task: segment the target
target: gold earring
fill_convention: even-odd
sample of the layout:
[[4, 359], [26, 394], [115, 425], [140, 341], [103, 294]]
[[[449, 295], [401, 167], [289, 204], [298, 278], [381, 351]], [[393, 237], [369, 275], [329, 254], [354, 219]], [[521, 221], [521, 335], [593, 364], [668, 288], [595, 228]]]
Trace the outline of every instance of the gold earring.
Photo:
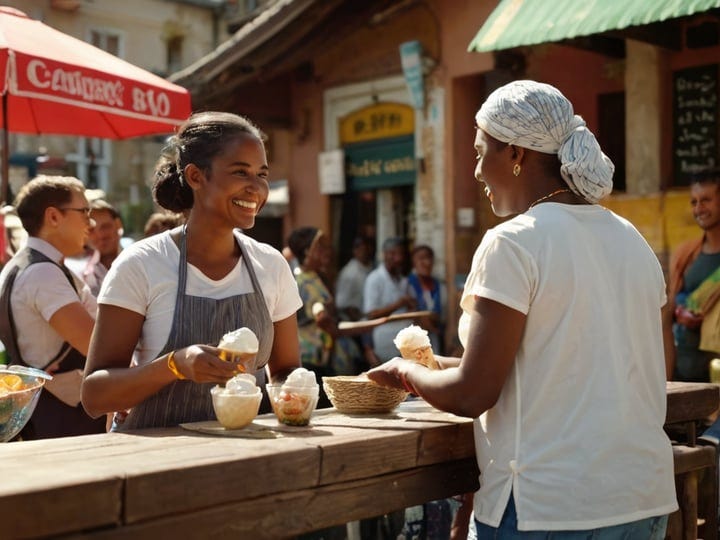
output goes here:
[[518, 177], [519, 176], [521, 171], [521, 167], [519, 163], [516, 163], [513, 167], [512, 171], [514, 175], [514, 176]]

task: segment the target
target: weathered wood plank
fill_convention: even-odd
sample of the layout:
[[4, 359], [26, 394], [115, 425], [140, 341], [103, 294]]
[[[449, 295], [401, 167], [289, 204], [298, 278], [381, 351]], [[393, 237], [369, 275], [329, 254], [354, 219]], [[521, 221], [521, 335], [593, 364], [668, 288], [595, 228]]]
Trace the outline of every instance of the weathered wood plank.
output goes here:
[[3, 497], [0, 503], [0, 538], [22, 538], [52, 536], [74, 531], [111, 525], [116, 525], [121, 522], [122, 480], [118, 478], [84, 483], [59, 488], [33, 491], [17, 494], [13, 496]]
[[319, 448], [296, 442], [292, 445], [278, 444], [274, 451], [265, 440], [259, 451], [253, 452], [249, 449], [255, 441], [238, 440], [236, 452], [216, 461], [200, 464], [192, 452], [188, 452], [184, 463], [152, 471], [147, 468], [128, 474], [125, 489], [125, 507], [124, 522], [131, 523], [164, 515], [197, 509], [289, 489], [307, 489], [318, 484], [321, 454]]
[[321, 485], [376, 476], [390, 472], [417, 466], [419, 432], [413, 431], [406, 431], [371, 429], [352, 429], [346, 428], [344, 437], [339, 433], [322, 445], [322, 458], [320, 482]]
[[667, 404], [666, 423], [670, 424], [701, 419], [710, 415], [716, 411], [720, 405], [720, 386], [708, 383], [689, 383], [667, 382]]
[[419, 450], [418, 465], [427, 465], [442, 462], [451, 459], [461, 459], [475, 456], [475, 452], [472, 422], [468, 422], [439, 426], [435, 429], [421, 431], [421, 442]]
[[227, 538], [279, 539], [326, 527], [373, 516], [425, 502], [477, 489], [477, 467], [473, 458], [326, 486], [314, 489], [282, 493], [172, 516], [149, 522], [138, 523], [122, 528], [88, 531], [82, 536], [109, 540], [126, 538], [136, 540], [181, 537], [186, 539]]

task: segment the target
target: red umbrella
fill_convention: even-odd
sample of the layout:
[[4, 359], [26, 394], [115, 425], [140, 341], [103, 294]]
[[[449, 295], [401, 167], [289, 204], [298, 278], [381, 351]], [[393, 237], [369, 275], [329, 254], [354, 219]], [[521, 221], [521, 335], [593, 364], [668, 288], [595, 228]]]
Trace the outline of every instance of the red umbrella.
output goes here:
[[191, 113], [190, 93], [185, 89], [85, 42], [56, 30], [13, 8], [0, 6], [0, 65], [2, 104], [0, 119], [3, 130], [2, 153], [2, 178], [0, 200], [8, 198], [8, 132], [83, 136], [116, 139], [170, 132]]

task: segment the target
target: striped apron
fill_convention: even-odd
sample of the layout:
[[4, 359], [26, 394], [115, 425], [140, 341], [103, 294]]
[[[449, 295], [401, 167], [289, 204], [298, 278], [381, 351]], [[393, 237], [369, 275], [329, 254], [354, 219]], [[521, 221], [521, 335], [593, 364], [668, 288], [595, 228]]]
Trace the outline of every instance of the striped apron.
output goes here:
[[[236, 231], [236, 239], [252, 282], [253, 292], [232, 296], [220, 300], [186, 295], [187, 265], [186, 237], [184, 227], [179, 242], [180, 256], [176, 302], [171, 329], [167, 342], [158, 356], [195, 344], [217, 344], [225, 333], [244, 326], [250, 328], [258, 336], [259, 346], [255, 368], [257, 383], [265, 395], [265, 366], [269, 359], [274, 337], [274, 327], [253, 267], [241, 240], [240, 233]], [[113, 430], [122, 431], [134, 429], [176, 426], [181, 423], [215, 420], [210, 391], [215, 383], [198, 383], [188, 380], [176, 380], [132, 409], [123, 423], [113, 425]], [[264, 394], [261, 412], [269, 412], [269, 401]]]

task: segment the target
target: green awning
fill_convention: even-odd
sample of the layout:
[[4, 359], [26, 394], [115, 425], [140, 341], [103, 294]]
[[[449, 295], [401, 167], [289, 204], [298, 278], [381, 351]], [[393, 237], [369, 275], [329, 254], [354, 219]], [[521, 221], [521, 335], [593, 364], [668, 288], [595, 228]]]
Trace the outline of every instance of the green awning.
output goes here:
[[501, 0], [469, 45], [468, 50], [482, 52], [558, 41], [659, 22], [670, 19], [692, 15], [720, 7], [720, 0]]

